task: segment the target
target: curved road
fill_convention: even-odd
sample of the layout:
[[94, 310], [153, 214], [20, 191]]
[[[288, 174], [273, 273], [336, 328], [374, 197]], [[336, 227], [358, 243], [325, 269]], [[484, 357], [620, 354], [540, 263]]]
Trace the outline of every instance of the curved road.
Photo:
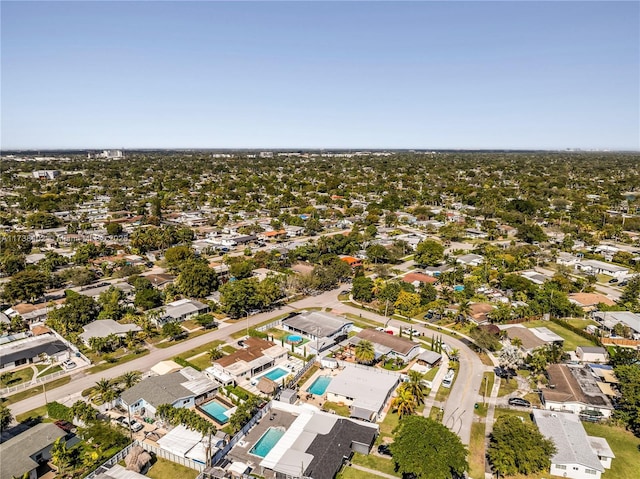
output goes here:
[[[112, 379], [128, 371], [137, 370], [144, 373], [160, 361], [171, 358], [184, 352], [216, 340], [226, 340], [230, 335], [247, 327], [246, 318], [232, 323], [223, 323], [219, 329], [164, 349], [154, 348], [148, 355], [95, 374], [87, 374], [80, 371], [72, 375], [72, 382], [47, 392], [47, 401], [59, 401], [72, 396], [79, 396], [81, 391], [92, 386], [102, 378]], [[475, 353], [461, 341], [447, 336], [446, 343], [460, 351], [460, 366], [458, 374], [445, 408], [443, 423], [460, 436], [463, 443], [468, 445], [470, 438], [470, 431], [473, 418], [473, 406], [477, 399], [480, 385], [485, 367]], [[364, 318], [384, 324], [388, 322], [388, 318], [373, 312], [365, 311], [343, 303], [338, 300], [340, 288], [313, 297], [308, 297], [276, 310], [251, 316], [249, 320], [250, 326], [280, 315], [285, 311], [310, 307], [329, 307], [339, 311], [360, 315]], [[13, 416], [21, 414], [41, 406], [45, 403], [44, 393], [16, 403], [10, 406]], [[417, 323], [413, 324], [425, 333], [434, 333]]]

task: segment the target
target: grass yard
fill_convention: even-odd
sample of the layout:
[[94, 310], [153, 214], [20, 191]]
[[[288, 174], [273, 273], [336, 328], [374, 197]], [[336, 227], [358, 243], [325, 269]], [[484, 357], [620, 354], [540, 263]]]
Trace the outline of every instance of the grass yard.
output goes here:
[[496, 407], [495, 410], [494, 420], [501, 416], [515, 416], [523, 418], [526, 421], [532, 422], [531, 415], [527, 412], [503, 408]]
[[[4, 404], [9, 405], [23, 400], [40, 394], [44, 391], [43, 384], [35, 387], [25, 390], [5, 398]], [[69, 376], [65, 376], [47, 383], [46, 384], [46, 389], [49, 390], [59, 387], [70, 382], [71, 378]]]
[[201, 327], [201, 326], [197, 321], [193, 320], [186, 320], [181, 323], [181, 326], [189, 330], [193, 330]]
[[220, 349], [224, 352], [228, 354], [232, 354], [239, 349], [229, 345], [225, 345]]
[[26, 412], [22, 414], [17, 415], [15, 418], [18, 423], [26, 422], [28, 419], [33, 419], [42, 418], [44, 422], [52, 421], [44, 416], [48, 415], [47, 414], [47, 410], [46, 405], [34, 409]]
[[481, 387], [480, 394], [485, 393], [485, 397], [490, 397], [491, 393], [495, 380], [495, 374], [492, 372], [485, 372], [483, 376], [483, 383], [481, 383]]
[[603, 478], [608, 479], [637, 479], [640, 468], [640, 438], [635, 437], [632, 433], [622, 428], [583, 422], [584, 427], [588, 435], [605, 438], [616, 457], [612, 461], [612, 467], [603, 474]]
[[197, 471], [161, 458], [157, 457], [155, 462], [146, 474], [148, 478], [157, 479], [179, 478], [184, 479], [195, 479], [199, 474]]
[[393, 430], [397, 427], [399, 422], [399, 418], [397, 414], [389, 411], [386, 415], [382, 423], [379, 424], [380, 430], [380, 436], [393, 437]]
[[485, 423], [473, 422], [471, 429], [471, 434], [468, 459], [469, 465], [469, 476], [473, 479], [484, 479], [485, 467]]
[[516, 391], [518, 387], [518, 381], [514, 378], [508, 378], [510, 379], [501, 378], [500, 383], [498, 394], [499, 397], [503, 397]]
[[[261, 322], [250, 326], [250, 329], [255, 329], [285, 318], [289, 315], [289, 313], [285, 313], [275, 317]], [[246, 329], [243, 329], [235, 333], [231, 334], [231, 338], [238, 339], [246, 335]], [[244, 320], [246, 323], [246, 317], [242, 317], [237, 319], [236, 321]], [[309, 310], [315, 309], [313, 308], [305, 308]], [[314, 308], [319, 311], [322, 308]]]
[[394, 471], [394, 463], [392, 459], [372, 454], [366, 455], [355, 453], [351, 462], [355, 464], [398, 477], [400, 477], [400, 475]]
[[43, 377], [50, 374], [55, 373], [62, 370], [62, 368], [59, 364], [48, 369], [43, 373], [45, 374], [38, 374], [38, 377]]
[[32, 367], [28, 367], [16, 371], [12, 371], [5, 373], [9, 379], [3, 381], [2, 387], [10, 387], [14, 386], [30, 381], [33, 377], [34, 373]]
[[336, 479], [380, 479], [381, 476], [356, 469], [352, 467], [346, 466], [336, 475]]
[[577, 334], [572, 332], [558, 324], [548, 321], [537, 320], [521, 324], [528, 328], [539, 327], [546, 327], [553, 332], [564, 338], [564, 351], [571, 351], [575, 350], [577, 346], [594, 346], [595, 344], [588, 339], [582, 337]]
[[564, 320], [572, 326], [577, 328], [584, 329], [589, 325], [593, 325], [597, 326], [598, 324], [596, 321], [584, 319], [576, 318], [569, 318]]
[[189, 350], [179, 355], [183, 358], [187, 360], [192, 357], [207, 351], [221, 345], [225, 342], [220, 340], [216, 340], [211, 342], [195, 348]]
[[198, 368], [202, 371], [212, 365], [212, 363], [210, 359], [208, 354], [203, 354], [203, 355], [190, 359], [189, 362]]
[[426, 373], [424, 374], [423, 379], [429, 381], [431, 381], [436, 378], [435, 377], [439, 369], [439, 366], [431, 369]]
[[322, 409], [326, 410], [330, 410], [335, 411], [336, 414], [345, 417], [350, 417], [350, 411], [348, 406], [335, 403], [333, 402], [327, 401], [323, 403]]
[[89, 370], [89, 374], [92, 374], [106, 370], [116, 366], [149, 354], [151, 350], [145, 349], [141, 349], [136, 352], [130, 353], [115, 359], [117, 360], [111, 363], [107, 362], [99, 364], [92, 366]]
[[303, 384], [311, 378], [313, 374], [314, 374], [319, 370], [319, 366], [315, 363], [314, 365], [310, 367], [308, 371], [299, 379], [298, 384], [302, 385]]

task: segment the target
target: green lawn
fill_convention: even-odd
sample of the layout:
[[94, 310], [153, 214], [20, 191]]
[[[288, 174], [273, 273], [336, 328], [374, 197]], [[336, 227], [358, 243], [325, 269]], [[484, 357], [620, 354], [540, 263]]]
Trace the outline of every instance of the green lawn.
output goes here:
[[228, 354], [232, 354], [239, 349], [229, 345], [225, 345], [220, 349], [224, 352]]
[[43, 418], [46, 423], [49, 419], [44, 417], [47, 415], [47, 410], [46, 405], [34, 409], [26, 412], [22, 414], [20, 414], [15, 417], [16, 421], [20, 423], [25, 421], [29, 419]]
[[[22, 391], [5, 398], [4, 403], [5, 405], [9, 405], [40, 394], [44, 391], [43, 387], [44, 386], [41, 385], [28, 389]], [[49, 390], [59, 387], [70, 382], [71, 378], [69, 376], [65, 376], [47, 383], [46, 384], [46, 389]]]
[[499, 397], [503, 397], [516, 391], [518, 386], [518, 381], [514, 378], [506, 379], [501, 377], [500, 384], [498, 394]]
[[608, 479], [637, 479], [640, 468], [640, 438], [635, 437], [632, 433], [621, 428], [592, 423], [582, 422], [588, 435], [602, 437], [606, 439], [616, 457], [612, 461], [612, 467], [603, 474], [603, 478]]
[[468, 459], [469, 465], [469, 474], [471, 479], [484, 479], [485, 467], [485, 423], [473, 422], [471, 429], [471, 434]]
[[141, 349], [136, 352], [130, 353], [120, 357], [114, 362], [111, 363], [107, 362], [99, 364], [92, 366], [89, 370], [89, 374], [92, 374], [106, 370], [116, 366], [149, 354], [151, 350], [145, 349]]
[[496, 407], [495, 409], [494, 422], [498, 417], [503, 416], [515, 416], [523, 418], [526, 421], [532, 422], [531, 415], [527, 412], [509, 409]]
[[9, 387], [16, 386], [22, 383], [30, 381], [33, 377], [34, 372], [31, 367], [27, 367], [19, 370], [5, 373], [9, 379], [3, 381], [2, 387]]
[[201, 371], [211, 366], [212, 364], [208, 354], [204, 354], [195, 358], [190, 359], [189, 362], [201, 370]]
[[485, 393], [486, 398], [490, 397], [491, 393], [495, 380], [495, 374], [492, 372], [485, 372], [483, 376], [483, 383], [482, 381], [481, 386], [480, 394]]
[[59, 364], [48, 369], [43, 373], [45, 374], [39, 374], [38, 377], [43, 377], [50, 374], [57, 372], [62, 370], [62, 368]]
[[[399, 422], [399, 418], [397, 414], [389, 411], [386, 415], [382, 423], [379, 424], [380, 430], [380, 436], [393, 437], [393, 430], [397, 427]], [[436, 407], [432, 409], [437, 409]]]
[[432, 381], [435, 377], [439, 369], [439, 367], [435, 367], [431, 369], [426, 373], [425, 374], [423, 378], [424, 379], [428, 381]]
[[366, 455], [355, 453], [351, 462], [355, 464], [398, 477], [400, 477], [400, 475], [394, 471], [394, 464], [391, 458], [382, 457], [372, 454]]
[[338, 404], [330, 401], [323, 402], [322, 408], [326, 410], [333, 410], [338, 415], [345, 417], [350, 417], [350, 411], [348, 406]]
[[588, 339], [582, 337], [558, 324], [548, 321], [536, 320], [538, 321], [525, 322], [527, 323], [521, 323], [528, 328], [539, 327], [546, 327], [563, 338], [564, 340], [564, 351], [571, 351], [575, 350], [577, 346], [594, 346], [594, 343]]
[[191, 479], [195, 479], [199, 474], [197, 471], [167, 460], [157, 457], [155, 462], [146, 474], [147, 477], [154, 479], [166, 479], [170, 478]]
[[356, 469], [346, 466], [337, 474], [336, 478], [339, 479], [380, 479], [381, 476]]
[[564, 320], [572, 326], [582, 329], [584, 329], [590, 325], [599, 325], [596, 321], [584, 319], [576, 318], [567, 318], [569, 319]]
[[201, 353], [209, 351], [211, 349], [224, 344], [224, 341], [218, 340], [213, 341], [198, 347], [189, 350], [179, 355], [183, 358], [187, 360], [192, 357]]

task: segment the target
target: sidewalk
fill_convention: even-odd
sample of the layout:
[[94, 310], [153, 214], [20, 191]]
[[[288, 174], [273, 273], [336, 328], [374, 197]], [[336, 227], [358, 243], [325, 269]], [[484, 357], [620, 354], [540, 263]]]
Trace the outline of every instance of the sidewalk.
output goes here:
[[437, 406], [435, 407], [443, 408], [445, 403], [435, 403], [435, 398], [440, 387], [442, 380], [446, 374], [449, 368], [449, 362], [446, 356], [446, 353], [443, 352], [443, 360], [439, 367], [439, 370], [436, 376], [432, 382], [432, 387], [428, 397], [425, 400], [425, 406], [423, 412], [423, 417], [429, 417], [432, 407]]
[[382, 472], [364, 467], [356, 464], [351, 463], [350, 462], [349, 467], [374, 475], [390, 479], [397, 479], [397, 476], [393, 476]]

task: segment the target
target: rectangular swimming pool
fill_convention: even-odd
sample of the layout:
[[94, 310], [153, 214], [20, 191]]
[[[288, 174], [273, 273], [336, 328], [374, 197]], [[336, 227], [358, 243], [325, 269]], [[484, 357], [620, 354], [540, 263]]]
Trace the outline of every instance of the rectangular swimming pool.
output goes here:
[[290, 371], [287, 370], [279, 367], [272, 370], [267, 373], [257, 377], [256, 379], [261, 379], [259, 378], [265, 377], [273, 381], [277, 381], [277, 380], [290, 374]]
[[228, 422], [229, 418], [224, 413], [230, 409], [228, 408], [218, 402], [214, 400], [207, 403], [199, 407], [205, 412], [205, 413], [216, 421], [220, 424], [224, 424]]
[[316, 378], [312, 384], [307, 390], [309, 392], [315, 395], [322, 396], [325, 392], [327, 388], [331, 381], [331, 377], [327, 376], [321, 376]]
[[271, 450], [277, 443], [285, 433], [284, 429], [276, 428], [271, 427], [264, 433], [251, 449], [248, 453], [264, 458]]

